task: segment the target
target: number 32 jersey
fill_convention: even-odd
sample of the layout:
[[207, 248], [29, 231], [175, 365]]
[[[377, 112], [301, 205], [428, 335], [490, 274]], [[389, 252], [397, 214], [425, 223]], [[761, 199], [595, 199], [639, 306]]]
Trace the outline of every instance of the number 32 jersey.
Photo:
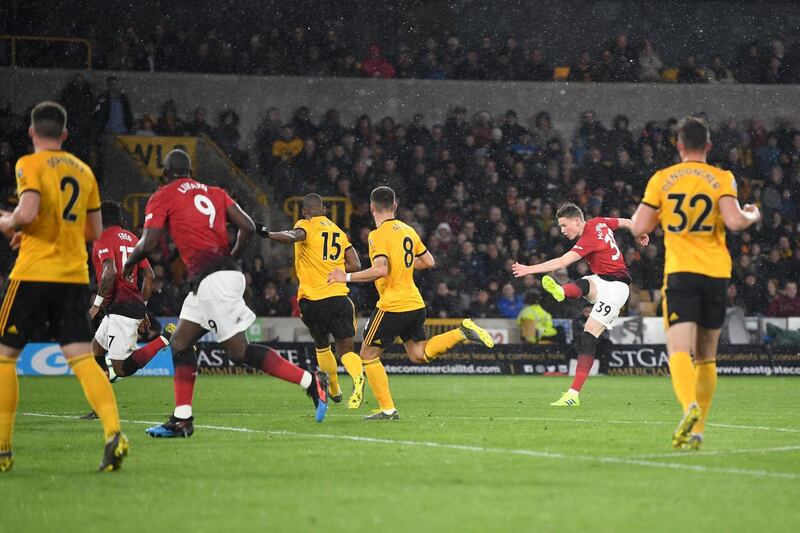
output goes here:
[[425, 303], [413, 280], [415, 258], [424, 255], [427, 251], [416, 231], [410, 226], [396, 219], [390, 219], [385, 221], [369, 234], [369, 255], [373, 266], [377, 257], [386, 257], [389, 268], [388, 275], [375, 281], [379, 297], [377, 308], [390, 312], [404, 312], [417, 310], [425, 307]]
[[189, 271], [190, 278], [195, 278], [217, 265], [223, 263], [231, 258], [227, 227], [227, 208], [236, 203], [223, 189], [200, 183], [190, 178], [181, 178], [159, 188], [150, 198], [145, 209], [145, 218], [144, 229], [151, 228], [167, 229]]
[[619, 227], [618, 219], [597, 217], [586, 221], [582, 235], [571, 251], [575, 252], [585, 259], [591, 271], [600, 276], [609, 276], [630, 283], [630, 276], [622, 254], [615, 240], [613, 231]]
[[337, 283], [328, 284], [328, 274], [335, 269], [345, 269], [345, 251], [352, 246], [346, 234], [333, 222], [325, 216], [317, 216], [310, 219], [299, 219], [293, 229], [302, 229], [306, 235], [305, 240], [295, 243], [295, 265], [299, 282], [297, 299], [319, 300], [336, 296], [344, 296], [348, 294], [349, 290], [346, 284]]
[[658, 171], [649, 180], [642, 203], [657, 210], [661, 226], [664, 232], [665, 258], [665, 275], [677, 272], [691, 272], [717, 278], [730, 278], [732, 262], [725, 240], [725, 228], [719, 207], [719, 199], [725, 196], [737, 197], [737, 185], [732, 173], [701, 162], [684, 162]]

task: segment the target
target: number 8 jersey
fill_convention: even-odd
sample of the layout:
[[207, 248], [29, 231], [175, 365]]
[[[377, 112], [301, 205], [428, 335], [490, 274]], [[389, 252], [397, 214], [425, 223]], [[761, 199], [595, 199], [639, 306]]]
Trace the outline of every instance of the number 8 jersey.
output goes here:
[[388, 275], [375, 281], [379, 297], [377, 308], [390, 312], [404, 312], [417, 310], [426, 307], [413, 278], [415, 257], [424, 255], [427, 251], [416, 231], [408, 225], [396, 219], [390, 219], [385, 221], [369, 234], [369, 255], [373, 265], [377, 257], [386, 257], [389, 268]]
[[16, 167], [17, 195], [30, 190], [40, 195], [39, 213], [34, 221], [23, 228], [20, 251], [9, 277], [13, 280], [26, 281], [89, 284], [85, 231], [87, 212], [101, 209], [98, 186], [90, 167], [69, 152], [45, 150], [19, 158]]
[[658, 210], [659, 220], [664, 232], [665, 258], [665, 276], [671, 273], [682, 272], [696, 273], [716, 278], [730, 278], [732, 262], [725, 240], [725, 228], [719, 208], [719, 198], [726, 196], [737, 197], [737, 185], [733, 174], [701, 162], [684, 162], [656, 172], [649, 180], [642, 203]]
[[305, 239], [295, 243], [295, 265], [299, 282], [297, 299], [319, 300], [336, 296], [344, 296], [348, 294], [349, 290], [346, 284], [336, 283], [328, 284], [328, 274], [335, 269], [345, 269], [345, 251], [352, 246], [345, 233], [333, 222], [325, 216], [317, 216], [310, 219], [299, 219], [293, 229], [302, 229], [306, 235]]
[[225, 264], [226, 268], [216, 268], [216, 270], [230, 270], [227, 264], [232, 263], [227, 228], [227, 208], [235, 204], [234, 200], [221, 188], [200, 183], [190, 178], [181, 178], [161, 187], [151, 196], [145, 209], [145, 228], [167, 228], [189, 272], [190, 279], [206, 274], [217, 265]]

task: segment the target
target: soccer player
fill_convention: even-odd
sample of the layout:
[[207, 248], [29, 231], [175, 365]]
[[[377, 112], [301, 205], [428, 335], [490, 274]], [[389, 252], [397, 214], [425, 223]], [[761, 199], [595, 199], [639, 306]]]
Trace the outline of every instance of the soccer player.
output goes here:
[[684, 413], [672, 437], [672, 447], [698, 449], [702, 444], [705, 423], [717, 384], [716, 358], [720, 333], [726, 315], [726, 293], [733, 264], [725, 242], [725, 227], [733, 231], [744, 230], [760, 219], [758, 207], [748, 204], [741, 208], [737, 198], [737, 185], [733, 173], [706, 164], [707, 155], [712, 146], [708, 125], [701, 118], [689, 117], [680, 122], [677, 147], [682, 162], [656, 172], [650, 179], [642, 201], [633, 217], [633, 232], [649, 232], [660, 224], [664, 232], [665, 260], [662, 308], [665, 325], [670, 373], [674, 390]]
[[571, 387], [556, 401], [550, 406], [580, 406], [579, 395], [594, 362], [598, 339], [607, 329], [611, 329], [629, 295], [630, 276], [622, 254], [614, 239], [614, 230], [621, 228], [631, 230], [641, 246], [647, 246], [649, 239], [648, 234], [633, 232], [631, 219], [598, 217], [586, 220], [580, 208], [571, 202], [561, 206], [556, 214], [561, 233], [571, 240], [579, 238], [575, 245], [562, 256], [533, 266], [528, 266], [517, 263], [511, 267], [515, 277], [548, 272], [564, 268], [581, 259], [585, 259], [593, 273], [574, 282], [561, 286], [552, 277], [545, 275], [542, 280], [542, 287], [557, 300], [584, 298], [594, 305], [581, 335], [576, 373]]
[[129, 448], [128, 440], [121, 431], [117, 404], [109, 381], [94, 360], [91, 348], [92, 332], [86, 305], [90, 298], [86, 243], [100, 237], [102, 226], [98, 185], [90, 168], [75, 156], [60, 149], [67, 136], [67, 114], [63, 107], [53, 102], [42, 102], [33, 108], [28, 132], [34, 147], [34, 154], [21, 157], [15, 166], [19, 203], [13, 212], [3, 212], [0, 216], [0, 230], [7, 236], [14, 234], [12, 245], [19, 244], [19, 253], [6, 285], [0, 316], [0, 472], [8, 471], [13, 466], [12, 445], [13, 426], [18, 399], [16, 359], [43, 319], [47, 321], [50, 333], [60, 345], [65, 358], [78, 379], [89, 403], [102, 422], [105, 445], [99, 471], [118, 470]]
[[[245, 363], [266, 373], [301, 386], [311, 398], [315, 406], [317, 422], [323, 421], [327, 408], [327, 376], [323, 373], [310, 373], [285, 360], [274, 350], [263, 345], [249, 344], [244, 332], [255, 321], [255, 315], [244, 302], [245, 280], [236, 260], [242, 256], [255, 231], [254, 222], [223, 189], [194, 181], [191, 159], [186, 152], [175, 148], [164, 159], [164, 178], [167, 183], [159, 188], [149, 200], [145, 209], [145, 219], [143, 237], [129, 254], [123, 269], [123, 276], [130, 279], [137, 265], [159, 244], [163, 231], [167, 228], [189, 273], [192, 290], [184, 300], [177, 326], [169, 342], [173, 352], [175, 407], [174, 413], [166, 423], [146, 429], [146, 433], [154, 437], [190, 437], [193, 432], [192, 396], [197, 372], [197, 363], [193, 346], [206, 333], [213, 331], [230, 359], [239, 363]], [[228, 220], [239, 230], [233, 250], [229, 246], [227, 228]]]
[[353, 380], [353, 390], [348, 402], [348, 409], [358, 409], [363, 401], [364, 376], [361, 359], [354, 351], [354, 338], [356, 325], [354, 305], [348, 297], [349, 290], [346, 284], [327, 284], [328, 275], [334, 268], [344, 268], [347, 273], [361, 269], [360, 259], [343, 231], [326, 216], [322, 197], [312, 193], [303, 198], [303, 218], [297, 221], [293, 229], [279, 232], [271, 232], [262, 224], [256, 224], [257, 234], [284, 244], [294, 244], [297, 275], [299, 279], [298, 299], [302, 320], [307, 327], [315, 343], [318, 367], [329, 375], [329, 398], [337, 404], [342, 400], [342, 394], [337, 375], [338, 366], [330, 345], [330, 335], [335, 339], [336, 349], [347, 371]]
[[427, 341], [424, 325], [426, 317], [425, 304], [413, 278], [414, 270], [429, 269], [436, 263], [413, 228], [394, 218], [397, 205], [394, 190], [383, 185], [373, 190], [370, 196], [370, 209], [377, 227], [369, 235], [369, 253], [372, 267], [357, 272], [346, 273], [341, 269], [332, 270], [328, 276], [329, 283], [375, 282], [379, 297], [379, 301], [366, 326], [360, 354], [369, 385], [379, 404], [379, 409], [364, 420], [390, 420], [399, 418], [389, 388], [388, 377], [380, 359], [382, 353], [398, 336], [402, 340], [407, 354], [413, 363], [429, 363], [448, 350], [466, 340], [477, 341], [490, 348], [495, 344], [490, 334], [469, 319], [463, 320], [460, 327], [435, 336]]
[[[125, 260], [138, 242], [136, 235], [122, 228], [122, 216], [120, 203], [105, 200], [101, 205], [103, 232], [93, 245], [92, 260], [98, 282], [98, 293], [89, 311], [90, 317], [94, 320], [102, 309], [107, 311], [96, 331], [92, 346], [96, 361], [108, 373], [112, 383], [119, 377], [131, 376], [146, 365], [159, 351], [168, 345], [169, 337], [175, 326], [170, 323], [165, 329], [164, 334], [139, 349], [137, 344], [138, 330], [149, 327], [146, 315], [146, 301], [150, 296], [155, 275], [147, 259], [142, 260], [134, 269], [131, 280], [123, 278], [121, 274]], [[137, 287], [138, 271], [144, 273], [141, 293]], [[97, 418], [93, 411], [83, 417], [89, 419]], [[111, 368], [109, 372], [106, 356], [111, 361]]]

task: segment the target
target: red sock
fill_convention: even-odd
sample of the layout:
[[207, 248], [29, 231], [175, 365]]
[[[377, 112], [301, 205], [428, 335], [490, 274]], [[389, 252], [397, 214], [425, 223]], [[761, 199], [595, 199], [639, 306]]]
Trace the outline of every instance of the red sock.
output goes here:
[[150, 361], [161, 349], [165, 348], [168, 344], [164, 338], [159, 336], [144, 346], [132, 352], [130, 356], [124, 361], [123, 365], [126, 375], [132, 375], [138, 370], [147, 365]]
[[180, 406], [187, 405], [191, 406], [192, 403], [193, 391], [197, 375], [197, 367], [189, 365], [181, 365], [175, 367], [175, 371], [173, 383], [174, 387], [175, 405]]
[[565, 297], [569, 299], [577, 299], [583, 297], [583, 290], [577, 284], [573, 283], [569, 283], [562, 286], [564, 293]]
[[576, 391], [580, 391], [588, 376], [594, 361], [594, 357], [590, 355], [579, 355], [576, 368], [576, 373], [571, 388]]
[[286, 381], [300, 385], [306, 371], [283, 358], [274, 350], [268, 347], [254, 344], [249, 344], [245, 353], [245, 360], [252, 366], [259, 368], [268, 374]]

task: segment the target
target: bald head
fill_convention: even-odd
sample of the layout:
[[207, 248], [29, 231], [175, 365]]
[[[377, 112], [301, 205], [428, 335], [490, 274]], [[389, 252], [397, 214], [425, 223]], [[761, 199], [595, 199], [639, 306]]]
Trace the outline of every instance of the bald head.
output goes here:
[[184, 151], [180, 149], [174, 149], [168, 153], [164, 160], [164, 167], [163, 165], [164, 176], [168, 179], [173, 179], [183, 177], [190, 177], [192, 174], [192, 164], [190, 156]]
[[308, 219], [316, 216], [320, 216], [324, 214], [324, 205], [321, 195], [314, 193], [310, 193], [303, 197], [303, 206], [304, 214]]

